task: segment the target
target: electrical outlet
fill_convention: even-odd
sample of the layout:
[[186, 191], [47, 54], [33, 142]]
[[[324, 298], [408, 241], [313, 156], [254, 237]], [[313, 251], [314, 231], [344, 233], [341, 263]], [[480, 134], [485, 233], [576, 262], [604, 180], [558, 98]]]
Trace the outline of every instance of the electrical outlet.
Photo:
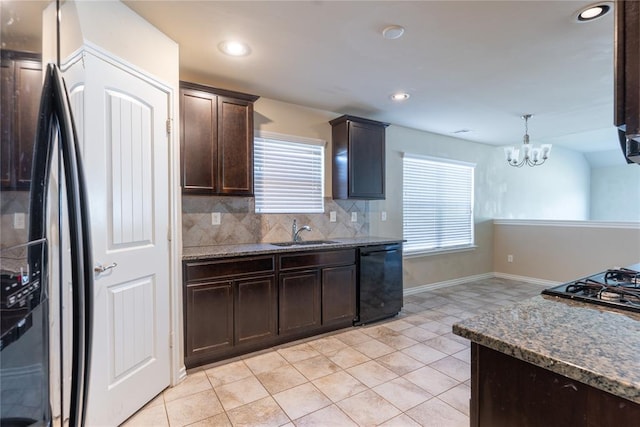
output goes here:
[[336, 211], [330, 211], [330, 222], [336, 222], [337, 220]]
[[221, 213], [219, 212], [212, 212], [212, 214], [211, 221], [212, 225], [220, 225], [221, 221]]
[[352, 212], [351, 215], [351, 222], [357, 222], [357, 212]]
[[386, 211], [382, 211], [381, 214], [381, 221], [386, 221], [387, 219], [387, 213]]
[[25, 214], [23, 213], [14, 213], [14, 229], [24, 229], [25, 227]]
[[507, 254], [507, 261], [508, 263], [512, 263], [513, 261], [513, 255], [509, 254], [508, 256]]

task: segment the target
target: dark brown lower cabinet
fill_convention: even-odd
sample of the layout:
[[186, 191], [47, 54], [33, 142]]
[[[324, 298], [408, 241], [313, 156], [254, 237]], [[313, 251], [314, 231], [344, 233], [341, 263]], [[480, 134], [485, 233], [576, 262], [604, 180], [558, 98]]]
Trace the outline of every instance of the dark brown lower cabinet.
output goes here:
[[208, 355], [224, 352], [233, 346], [233, 283], [228, 281], [208, 283], [187, 284], [185, 295], [185, 358], [190, 359], [206, 357]]
[[356, 303], [356, 270], [355, 265], [326, 268], [322, 270], [322, 321], [323, 325], [337, 324], [352, 325], [355, 317]]
[[277, 321], [278, 303], [275, 275], [265, 277], [237, 280], [234, 285], [235, 297], [235, 332], [234, 336], [236, 345], [250, 344], [274, 338], [277, 334]]
[[278, 264], [280, 269], [279, 280], [279, 317], [280, 321], [279, 330], [281, 335], [301, 336], [312, 335], [314, 331], [322, 332], [352, 325], [355, 317], [356, 299], [355, 249], [292, 253], [280, 255]]
[[279, 331], [281, 335], [294, 334], [302, 332], [319, 327], [321, 324], [320, 311], [320, 300], [321, 296], [320, 279], [320, 270], [312, 270], [298, 272], [286, 273], [280, 274], [279, 299], [279, 320], [280, 324]]
[[184, 319], [185, 365], [190, 368], [245, 352], [268, 346], [277, 336], [277, 286], [274, 256], [255, 256], [203, 261], [189, 261], [184, 263]]
[[184, 263], [184, 314], [185, 366], [191, 368], [308, 336], [352, 325], [356, 308], [356, 290], [355, 249], [349, 249], [262, 256], [229, 258], [213, 260], [189, 261]]
[[274, 274], [264, 277], [246, 278], [208, 283], [187, 284], [185, 295], [185, 365], [191, 367], [221, 359], [228, 355], [239, 354], [244, 347], [249, 351], [259, 348], [265, 343], [271, 343], [277, 336], [277, 290]]
[[470, 410], [471, 426], [476, 427], [613, 427], [637, 425], [640, 418], [640, 405], [636, 403], [609, 393], [472, 342], [471, 379], [471, 405]]

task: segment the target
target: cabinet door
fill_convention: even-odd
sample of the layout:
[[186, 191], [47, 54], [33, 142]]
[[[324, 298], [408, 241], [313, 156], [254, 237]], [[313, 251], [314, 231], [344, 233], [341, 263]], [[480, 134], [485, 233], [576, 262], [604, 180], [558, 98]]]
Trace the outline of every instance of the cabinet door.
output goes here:
[[219, 183], [218, 194], [253, 195], [253, 102], [219, 96], [218, 101], [218, 173]]
[[366, 123], [349, 122], [349, 158], [348, 162], [349, 172], [349, 197], [367, 199], [385, 199], [385, 127]]
[[3, 188], [20, 189], [29, 189], [33, 154], [42, 86], [42, 73], [41, 63], [37, 60], [3, 58], [0, 70], [1, 85], [0, 90], [1, 104], [0, 143], [1, 147], [0, 158], [0, 184]]
[[239, 345], [253, 343], [260, 341], [271, 339], [277, 335], [277, 292], [274, 275], [260, 278], [251, 278], [235, 281], [235, 343]]
[[321, 323], [320, 312], [320, 271], [316, 269], [298, 272], [284, 273], [280, 274], [279, 293], [279, 331], [281, 335], [300, 333], [319, 327]]
[[356, 300], [356, 274], [355, 265], [338, 267], [326, 268], [322, 269], [322, 324], [324, 325], [344, 323], [346, 325], [352, 324], [355, 316]]
[[232, 281], [198, 284], [187, 284], [185, 294], [185, 360], [190, 368], [189, 359], [198, 358], [230, 349], [233, 345], [233, 294]]
[[476, 343], [471, 344], [471, 400], [470, 411], [471, 425], [479, 427], [546, 426], [628, 426], [637, 425], [640, 418], [640, 405], [631, 401], [561, 375]]
[[216, 191], [216, 170], [218, 158], [217, 96], [205, 92], [187, 89], [181, 89], [181, 160], [183, 193], [212, 193]]
[[13, 163], [13, 144], [12, 129], [13, 115], [8, 112], [13, 111], [13, 99], [14, 95], [13, 82], [13, 64], [11, 60], [2, 59], [0, 66], [0, 99], [1, 101], [0, 108], [0, 184], [4, 188], [11, 187], [11, 167]]
[[42, 86], [42, 74], [40, 62], [35, 61], [21, 60], [15, 62], [15, 84], [16, 96], [14, 106], [14, 135], [16, 147], [16, 187], [21, 188], [28, 188], [31, 180], [31, 175], [33, 152], [34, 147]]

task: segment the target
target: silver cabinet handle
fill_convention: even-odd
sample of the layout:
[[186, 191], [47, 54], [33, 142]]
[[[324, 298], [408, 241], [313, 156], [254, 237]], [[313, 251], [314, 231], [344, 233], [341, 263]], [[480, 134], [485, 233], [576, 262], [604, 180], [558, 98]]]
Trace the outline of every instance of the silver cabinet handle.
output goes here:
[[100, 274], [105, 272], [118, 266], [117, 265], [115, 262], [111, 264], [106, 266], [99, 264], [95, 267], [94, 268], [94, 272]]

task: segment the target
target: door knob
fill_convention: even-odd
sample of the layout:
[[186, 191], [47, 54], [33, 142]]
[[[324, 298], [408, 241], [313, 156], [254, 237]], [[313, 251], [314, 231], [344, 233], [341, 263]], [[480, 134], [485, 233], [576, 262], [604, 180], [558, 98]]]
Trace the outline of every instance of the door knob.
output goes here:
[[111, 264], [106, 266], [99, 264], [95, 267], [94, 268], [94, 272], [100, 274], [105, 272], [116, 267], [118, 265], [115, 262]]

